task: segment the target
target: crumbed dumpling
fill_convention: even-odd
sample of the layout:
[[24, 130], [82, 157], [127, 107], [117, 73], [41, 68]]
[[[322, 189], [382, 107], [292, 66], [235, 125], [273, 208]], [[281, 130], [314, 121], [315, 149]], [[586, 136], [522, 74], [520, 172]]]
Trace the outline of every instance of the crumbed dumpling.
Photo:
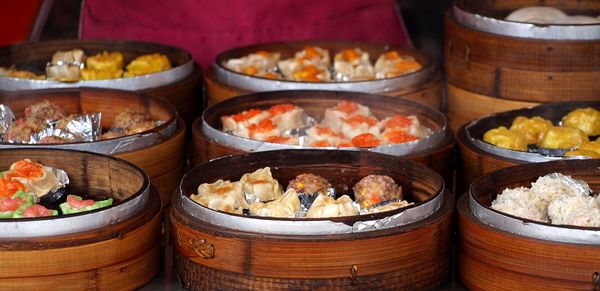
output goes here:
[[582, 131], [580, 129], [568, 127], [561, 127], [555, 126], [548, 130], [538, 145], [543, 148], [558, 149], [571, 149], [579, 147], [582, 144], [589, 141], [587, 135]]
[[414, 72], [420, 70], [423, 66], [411, 56], [407, 55], [403, 56], [398, 51], [392, 50], [394, 51], [389, 51], [381, 55], [378, 59], [375, 64], [375, 74], [377, 79], [389, 78], [398, 76]]
[[545, 119], [538, 116], [533, 117], [529, 118], [523, 116], [519, 116], [514, 119], [510, 128], [511, 131], [520, 132], [525, 136], [525, 140], [527, 144], [536, 144], [542, 139], [544, 135], [553, 125], [551, 121]]
[[131, 77], [148, 74], [155, 73], [167, 70], [171, 68], [171, 65], [167, 56], [161, 54], [155, 53], [153, 54], [141, 55], [136, 58], [127, 65], [126, 72], [122, 75], [125, 77]]
[[253, 194], [257, 196], [261, 202], [267, 201], [274, 200], [281, 196], [283, 192], [282, 188], [277, 180], [273, 178], [271, 172], [270, 167], [266, 167], [257, 170], [252, 173], [244, 174], [240, 180], [243, 190], [245, 194]]
[[247, 209], [249, 206], [242, 191], [242, 184], [239, 182], [232, 182], [219, 179], [213, 183], [203, 183], [198, 188], [198, 194], [192, 194], [190, 198], [200, 204], [212, 209], [231, 213], [242, 214], [244, 209]]
[[600, 135], [600, 111], [594, 109], [590, 107], [586, 108], [582, 108], [576, 109], [572, 111], [562, 118], [562, 125], [568, 127], [576, 128], [582, 130], [585, 134], [589, 136], [593, 136]]
[[512, 131], [503, 126], [493, 129], [489, 130], [484, 134], [483, 139], [486, 142], [494, 145], [500, 147], [513, 150], [523, 151], [527, 151], [527, 145], [525, 140], [525, 136], [520, 132]]
[[288, 189], [284, 194], [275, 200], [268, 202], [256, 202], [250, 205], [250, 213], [254, 215], [266, 217], [294, 218], [296, 214], [300, 209], [300, 201], [297, 192], [293, 189]]
[[352, 216], [360, 214], [357, 209], [353, 204], [352, 200], [349, 196], [345, 195], [342, 196], [337, 199], [324, 195], [320, 194], [315, 200], [312, 204], [306, 215], [307, 218], [326, 218], [331, 217]]
[[491, 208], [498, 211], [519, 217], [539, 221], [548, 222], [546, 211], [535, 206], [534, 201], [534, 195], [528, 188], [522, 187], [512, 189], [506, 189], [500, 194], [496, 198], [491, 204]]
[[47, 120], [52, 120], [52, 121], [61, 119], [67, 116], [66, 112], [57, 104], [49, 101], [45, 99], [44, 101], [33, 104], [29, 106], [24, 109], [24, 113], [26, 118], [35, 118], [46, 121]]
[[351, 81], [368, 80], [374, 78], [374, 67], [370, 64], [369, 54], [358, 48], [348, 49], [342, 51], [335, 55], [334, 60], [334, 79], [337, 81]]
[[597, 196], [595, 197], [584, 195], [586, 196], [561, 196], [551, 202], [548, 206], [548, 216], [552, 224], [565, 225], [571, 225], [587, 227], [600, 227], [600, 201]]
[[582, 187], [578, 187], [575, 185], [583, 185], [578, 181], [570, 177], [558, 173], [554, 173], [538, 178], [532, 185], [530, 189], [533, 196], [532, 200], [534, 205], [538, 210], [546, 213], [549, 203], [562, 196], [587, 196], [590, 192], [589, 188]]

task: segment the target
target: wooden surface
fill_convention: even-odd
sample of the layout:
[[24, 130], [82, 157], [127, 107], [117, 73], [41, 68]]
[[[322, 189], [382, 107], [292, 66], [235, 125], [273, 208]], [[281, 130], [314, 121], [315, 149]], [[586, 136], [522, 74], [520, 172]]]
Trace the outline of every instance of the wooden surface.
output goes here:
[[478, 31], [457, 23], [449, 10], [446, 14], [445, 29], [445, 63], [446, 77], [449, 82], [474, 93], [497, 98], [530, 102], [551, 102], [572, 100], [583, 101], [599, 100], [600, 85], [597, 81], [600, 77], [600, 40], [585, 41], [545, 40], [517, 38]]
[[[214, 128], [220, 129], [220, 116], [241, 112], [250, 108], [266, 108], [273, 105], [286, 102], [290, 102], [304, 109], [307, 114], [318, 120], [322, 118], [325, 108], [332, 107], [342, 100], [351, 100], [369, 107], [374, 115], [380, 119], [396, 114], [417, 115], [422, 123], [434, 130], [441, 130], [444, 122], [443, 118], [437, 118], [434, 114], [439, 113], [432, 108], [401, 99], [391, 98], [386, 96], [357, 93], [320, 91], [308, 92], [299, 92], [285, 91], [281, 93], [273, 92], [257, 93], [240, 98], [231, 99], [224, 103], [219, 104], [206, 111], [204, 115], [205, 120]], [[452, 171], [454, 166], [455, 152], [455, 138], [451, 138], [421, 154], [411, 155], [406, 158], [420, 162], [434, 169], [448, 181], [448, 185], [452, 185]], [[241, 153], [241, 150], [219, 144], [207, 139], [201, 130], [202, 118], [197, 118], [192, 127], [192, 138], [193, 146], [192, 163], [197, 166], [211, 159], [227, 155]]]
[[[369, 234], [351, 235], [333, 235], [318, 239], [307, 237], [295, 239], [241, 233], [213, 227], [207, 224], [195, 222], [191, 224], [188, 216], [182, 212], [175, 209], [171, 210], [171, 220], [173, 224], [172, 239], [176, 247], [175, 258], [176, 273], [183, 281], [185, 286], [193, 290], [227, 288], [272, 290], [295, 289], [332, 289], [336, 290], [389, 289], [430, 289], [438, 287], [447, 280], [450, 267], [451, 229], [452, 213], [454, 197], [448, 194], [441, 209], [426, 220], [402, 227], [378, 231]], [[206, 259], [198, 255], [189, 245], [190, 241], [198, 241], [203, 239], [215, 248], [215, 256], [211, 259]], [[355, 266], [357, 272], [353, 281], [351, 269]]]
[[[150, 194], [149, 203], [136, 215], [105, 228], [67, 235], [25, 239], [0, 239], [0, 290], [17, 290], [30, 289], [41, 290], [58, 287], [62, 290], [78, 290], [91, 288], [99, 290], [134, 289], [147, 283], [157, 274], [160, 266], [161, 215], [160, 210], [161, 205], [158, 193], [153, 189]], [[70, 180], [69, 189], [75, 193], [85, 193], [92, 196], [106, 196], [124, 200], [142, 187], [143, 175], [133, 167], [113, 159], [80, 152], [66, 151], [20, 149], [0, 151], [0, 167], [5, 170], [14, 160], [28, 158], [46, 165], [64, 169], [69, 174]]]
[[488, 114], [539, 105], [539, 103], [515, 101], [491, 97], [471, 92], [457, 86], [449, 82], [446, 83], [447, 101], [447, 115], [450, 129], [456, 134], [461, 126], [471, 121]]
[[[92, 112], [102, 112], [102, 124], [105, 129], [110, 128], [115, 116], [126, 108], [149, 112], [153, 119], [167, 121], [166, 125], [177, 122], [177, 131], [171, 136], [156, 144], [131, 151], [116, 154], [116, 156], [132, 162], [142, 168], [150, 177], [153, 183], [159, 190], [164, 204], [170, 203], [170, 198], [177, 185], [182, 173], [182, 166], [184, 162], [185, 123], [178, 116], [173, 106], [163, 99], [139, 93], [105, 89], [83, 88], [79, 89], [56, 89], [14, 92], [0, 92], [0, 103], [7, 105], [12, 108], [17, 117], [22, 117], [24, 108], [33, 103], [48, 100], [59, 105], [69, 113]], [[18, 147], [18, 143], [13, 146]]]
[[[381, 94], [391, 96], [398, 97], [410, 100], [423, 104], [428, 105], [439, 110], [443, 109], [445, 104], [442, 93], [442, 80], [440, 72], [436, 72], [426, 82], [414, 86], [410, 86], [391, 92], [369, 92], [372, 93]], [[247, 94], [252, 92], [247, 91], [227, 85], [217, 80], [214, 71], [211, 67], [206, 73], [204, 77], [208, 105], [213, 105], [236, 96]]]

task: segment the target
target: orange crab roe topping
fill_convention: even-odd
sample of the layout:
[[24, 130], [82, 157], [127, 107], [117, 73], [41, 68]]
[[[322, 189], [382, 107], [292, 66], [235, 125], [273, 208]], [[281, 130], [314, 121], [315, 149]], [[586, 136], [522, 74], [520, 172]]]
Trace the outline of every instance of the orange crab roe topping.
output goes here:
[[270, 119], [266, 119], [257, 124], [253, 124], [248, 127], [248, 129], [251, 133], [254, 132], [265, 132], [273, 130], [277, 128], [275, 124]]
[[342, 51], [342, 57], [345, 61], [349, 62], [353, 61], [359, 57], [359, 56], [358, 52], [354, 49], [349, 49]]
[[263, 77], [269, 79], [281, 79], [278, 77], [280, 76], [274, 73], [268, 72], [264, 74]]
[[413, 121], [409, 118], [403, 115], [396, 115], [391, 118], [385, 122], [384, 127], [389, 128], [405, 128], [411, 125]]
[[305, 54], [305, 58], [316, 58], [321, 56], [321, 55], [317, 49], [313, 46], [305, 46], [304, 49]]
[[385, 131], [384, 135], [389, 141], [391, 143], [395, 144], [407, 142], [415, 140], [419, 139], [418, 138], [409, 134], [405, 131], [401, 130], [391, 130], [386, 132]]
[[352, 145], [358, 147], [375, 147], [380, 145], [381, 141], [374, 136], [373, 134], [369, 133], [364, 133], [366, 134], [362, 134], [355, 136], [352, 140]]
[[402, 74], [412, 72], [421, 69], [421, 64], [416, 61], [412, 60], [404, 60], [400, 62], [395, 64], [392, 73]]
[[276, 115], [281, 114], [292, 110], [297, 107], [296, 106], [292, 104], [288, 103], [283, 103], [285, 104], [281, 104], [275, 105], [268, 109], [269, 114], [273, 116], [274, 115]]
[[12, 177], [21, 177], [25, 178], [36, 177], [41, 177], [43, 174], [43, 169], [41, 165], [37, 163], [26, 160], [21, 160], [13, 163], [13, 169], [7, 174]]
[[260, 50], [256, 52], [255, 53], [255, 54], [266, 57], [270, 56], [271, 53], [268, 51], [264, 50]]
[[238, 114], [232, 115], [232, 118], [237, 122], [239, 122], [247, 120], [263, 112], [263, 110], [255, 109], [251, 109], [249, 110], [248, 110]]
[[329, 147], [330, 145], [328, 141], [324, 140], [318, 140], [320, 141], [316, 141], [311, 144], [311, 146], [318, 147]]
[[358, 105], [356, 102], [348, 101], [344, 101], [346, 100], [339, 102], [337, 106], [336, 106], [334, 110], [350, 114], [357, 111], [358, 109]]
[[244, 69], [244, 73], [248, 75], [254, 75], [258, 73], [257, 67], [256, 69], [254, 66], [249, 66]]
[[6, 176], [0, 179], [0, 197], [5, 198], [10, 197], [15, 194], [18, 190], [24, 190], [25, 192], [26, 188], [23, 184], [18, 181], [13, 181], [11, 177], [7, 176]]
[[393, 60], [400, 59], [400, 55], [397, 50], [393, 50], [385, 53], [385, 58], [389, 60]]
[[374, 118], [362, 115], [355, 115], [348, 119], [346, 119], [346, 122], [352, 125], [359, 125], [363, 123], [364, 123], [370, 126], [373, 126], [377, 124], [377, 120]]
[[293, 73], [293, 78], [297, 80], [312, 82], [318, 82], [322, 81], [317, 77], [317, 75], [322, 72], [316, 66], [312, 65], [308, 65], [308, 66], [303, 67], [300, 71]]

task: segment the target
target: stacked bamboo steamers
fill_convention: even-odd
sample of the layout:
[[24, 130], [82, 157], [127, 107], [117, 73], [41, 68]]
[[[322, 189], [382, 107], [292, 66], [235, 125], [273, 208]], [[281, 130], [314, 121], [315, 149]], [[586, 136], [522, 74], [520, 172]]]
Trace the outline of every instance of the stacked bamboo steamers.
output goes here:
[[[446, 15], [445, 64], [448, 104], [447, 110], [450, 126], [457, 134], [459, 157], [457, 165], [457, 191], [464, 194], [458, 200], [457, 272], [459, 281], [470, 289], [482, 290], [499, 289], [522, 290], [597, 290], [600, 286], [600, 263], [596, 260], [600, 255], [599, 229], [593, 220], [600, 215], [593, 195], [598, 193], [596, 173], [600, 164], [599, 159], [579, 156], [565, 158], [565, 154], [583, 142], [596, 140], [596, 133], [562, 127], [575, 126], [570, 119], [581, 112], [594, 112], [600, 109], [600, 84], [596, 81], [600, 75], [600, 25], [592, 17], [594, 24], [564, 24], [566, 15], [588, 15], [575, 17], [582, 19], [600, 14], [600, 3], [596, 1], [545, 2], [547, 13], [529, 12], [514, 17], [530, 17], [532, 22], [544, 21], [552, 13], [556, 14], [557, 23], [533, 24], [526, 20], [504, 19], [512, 12], [523, 7], [540, 5], [539, 1], [457, 1]], [[526, 137], [520, 145], [499, 142], [502, 136]], [[551, 142], [554, 132], [578, 132], [571, 137], [555, 136], [563, 139], [555, 146]], [[524, 128], [519, 122], [545, 124], [536, 130]], [[529, 141], [526, 132], [539, 132], [538, 141]], [[600, 127], [600, 120], [587, 119], [587, 124]], [[577, 199], [591, 203], [569, 204]]]

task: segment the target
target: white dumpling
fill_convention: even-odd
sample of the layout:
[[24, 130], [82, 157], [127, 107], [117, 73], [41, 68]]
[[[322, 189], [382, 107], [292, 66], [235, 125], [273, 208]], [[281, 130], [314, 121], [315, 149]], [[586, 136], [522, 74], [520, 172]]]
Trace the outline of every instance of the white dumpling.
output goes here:
[[588, 227], [600, 227], [600, 200], [596, 197], [589, 196], [562, 196], [551, 202], [548, 206], [548, 215], [552, 224], [568, 225], [572, 225]]
[[369, 116], [371, 118], [372, 114], [369, 107], [362, 105], [352, 101], [340, 101], [335, 107], [326, 109], [323, 120], [321, 121], [321, 125], [325, 126], [330, 128], [336, 132], [340, 131], [344, 119], [348, 119], [356, 115]]
[[244, 209], [248, 208], [249, 206], [242, 192], [242, 186], [240, 182], [232, 182], [219, 179], [213, 183], [203, 183], [198, 188], [198, 194], [191, 195], [190, 198], [200, 204], [212, 209], [231, 213], [242, 214]]
[[533, 195], [529, 188], [522, 187], [511, 189], [506, 189], [500, 194], [496, 198], [491, 204], [491, 208], [496, 210], [502, 212], [519, 217], [534, 220], [546, 222], [548, 221], [546, 210], [536, 207], [533, 200]]
[[336, 146], [341, 143], [346, 141], [343, 135], [338, 133], [334, 132], [331, 128], [318, 125], [316, 125], [306, 130], [307, 135], [306, 138], [306, 144], [316, 146], [318, 145], [323, 146], [323, 145], [330, 146]]
[[555, 23], [556, 20], [567, 16], [565, 13], [558, 9], [550, 7], [543, 6], [534, 6], [532, 7], [526, 7], [518, 9], [509, 14], [505, 19], [509, 21], [526, 22], [531, 23], [546, 24], [550, 24]]
[[250, 205], [250, 213], [254, 215], [266, 217], [294, 218], [296, 214], [300, 209], [300, 201], [297, 192], [293, 189], [289, 188], [283, 195], [276, 199], [276, 200], [264, 203], [262, 202], [257, 202]]
[[280, 104], [272, 107], [269, 111], [271, 115], [271, 119], [281, 132], [284, 132], [295, 128], [299, 128], [304, 126], [304, 113], [303, 109], [297, 106], [290, 104]]
[[374, 68], [371, 63], [369, 58], [369, 54], [357, 48], [342, 51], [335, 55], [334, 60], [334, 79], [337, 81], [349, 81], [366, 80], [374, 78]]
[[252, 75], [256, 75], [274, 70], [275, 69], [280, 58], [280, 53], [277, 52], [273, 53], [265, 51], [258, 51], [260, 52], [253, 53], [241, 58], [227, 60], [224, 64], [225, 67], [234, 71], [241, 73]]
[[253, 194], [257, 196], [261, 202], [267, 201], [274, 200], [278, 198], [282, 195], [282, 188], [277, 180], [273, 178], [271, 172], [270, 167], [266, 167], [256, 170], [255, 172], [251, 173], [244, 174], [240, 180], [241, 185], [242, 183], [242, 188], [245, 194]]
[[546, 212], [549, 204], [554, 200], [562, 196], [572, 197], [573, 196], [588, 196], [590, 192], [589, 187], [585, 189], [582, 187], [575, 187], [579, 182], [569, 176], [566, 176], [558, 173], [554, 173], [539, 178], [533, 183], [530, 189], [533, 196], [535, 207]]
[[362, 134], [369, 133], [379, 138], [381, 131], [379, 125], [379, 121], [373, 118], [360, 115], [356, 115], [344, 120], [341, 124], [340, 131], [344, 136], [350, 139], [358, 135]]
[[307, 218], [325, 218], [330, 217], [353, 216], [359, 214], [358, 209], [354, 205], [352, 200], [349, 196], [345, 195], [342, 196], [337, 199], [321, 194], [319, 195], [312, 204], [306, 215]]
[[397, 201], [373, 208], [369, 210], [369, 213], [377, 213], [394, 210], [408, 206], [412, 204], [405, 200], [400, 200], [402, 201]]

